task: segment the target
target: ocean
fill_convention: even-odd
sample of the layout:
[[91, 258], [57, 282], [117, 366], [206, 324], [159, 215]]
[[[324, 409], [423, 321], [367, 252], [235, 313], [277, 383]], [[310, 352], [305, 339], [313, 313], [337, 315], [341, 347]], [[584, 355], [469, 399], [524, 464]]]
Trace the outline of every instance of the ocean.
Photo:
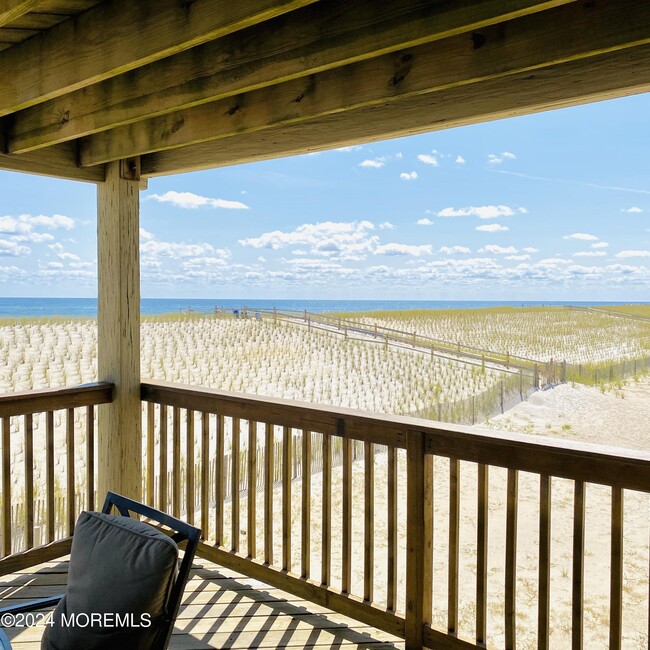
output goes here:
[[[216, 307], [228, 309], [237, 309], [245, 306], [251, 309], [276, 307], [280, 310], [308, 311], [313, 313], [363, 311], [427, 309], [475, 309], [504, 306], [520, 307], [543, 306], [594, 306], [630, 304], [625, 302], [607, 301], [465, 301], [442, 301], [438, 300], [426, 301], [404, 300], [326, 300], [236, 299], [175, 299], [146, 298], [141, 300], [141, 314], [146, 315], [158, 315], [190, 310], [197, 312], [213, 313]], [[58, 317], [93, 318], [97, 316], [97, 300], [90, 298], [0, 298], [0, 318]]]

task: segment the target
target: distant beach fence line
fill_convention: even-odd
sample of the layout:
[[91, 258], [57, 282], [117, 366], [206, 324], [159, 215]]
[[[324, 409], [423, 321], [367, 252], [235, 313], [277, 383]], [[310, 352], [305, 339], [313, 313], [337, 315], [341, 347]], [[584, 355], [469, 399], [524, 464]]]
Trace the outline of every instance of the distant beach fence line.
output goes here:
[[650, 372], [650, 357], [623, 360], [616, 363], [592, 365], [566, 365], [564, 372], [565, 376], [564, 381], [579, 383], [590, 385], [597, 385], [610, 384], [619, 381], [624, 381]]

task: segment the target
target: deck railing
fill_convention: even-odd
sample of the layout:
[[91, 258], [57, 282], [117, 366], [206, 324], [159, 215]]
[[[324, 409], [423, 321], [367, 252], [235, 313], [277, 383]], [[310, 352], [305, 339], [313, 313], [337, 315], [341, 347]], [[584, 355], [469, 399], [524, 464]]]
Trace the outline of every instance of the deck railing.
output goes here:
[[96, 383], [79, 386], [0, 395], [0, 442], [1, 474], [0, 511], [0, 558], [57, 541], [72, 534], [76, 519], [81, 509], [95, 507], [95, 406], [112, 401], [113, 384], [108, 383]]
[[[638, 631], [639, 618], [632, 599], [622, 597], [630, 585], [624, 583], [624, 496], [631, 508], [632, 525], [626, 524], [625, 550], [644, 570], [634, 578], [642, 601], [648, 597], [647, 521], [650, 487], [650, 454], [505, 433], [480, 433], [465, 427], [423, 421], [161, 383], [142, 384], [146, 438], [146, 497], [152, 504], [200, 523], [206, 538], [199, 551], [209, 559], [406, 639], [407, 648], [546, 647], [564, 630], [572, 647], [621, 647], [624, 620]], [[605, 598], [593, 598], [591, 576], [609, 573]], [[602, 540], [602, 508], [607, 508], [606, 541]], [[296, 446], [300, 447], [300, 473], [295, 472]], [[318, 453], [320, 472], [313, 472], [313, 454]], [[333, 450], [340, 450], [341, 467], [335, 467]], [[282, 455], [279, 477], [277, 455]]]

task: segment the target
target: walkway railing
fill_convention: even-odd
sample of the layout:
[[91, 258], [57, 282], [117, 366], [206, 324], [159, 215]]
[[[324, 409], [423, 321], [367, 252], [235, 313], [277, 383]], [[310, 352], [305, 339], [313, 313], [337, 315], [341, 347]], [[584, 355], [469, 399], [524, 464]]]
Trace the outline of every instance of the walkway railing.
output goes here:
[[[75, 387], [38, 390], [0, 395], [0, 456], [1, 460], [0, 525], [1, 534], [0, 558], [16, 552], [24, 551], [68, 537], [72, 534], [76, 518], [82, 508], [95, 508], [95, 406], [112, 401], [113, 384], [107, 383], [96, 383]], [[22, 522], [15, 519], [18, 514]]]
[[[574, 649], [582, 647], [583, 636], [601, 625], [612, 649], [620, 648], [623, 634], [624, 594], [623, 556], [639, 547], [646, 560], [641, 580], [647, 597], [647, 531], [640, 543], [632, 527], [624, 527], [624, 501], [646, 512], [650, 490], [650, 454], [521, 435], [480, 433], [465, 427], [437, 423], [154, 382], [142, 384], [147, 441], [146, 498], [154, 505], [199, 522], [206, 536], [199, 552], [208, 559], [406, 639], [406, 648], [438, 648], [517, 647], [518, 634], [527, 638], [519, 647], [549, 648], [552, 625], [552, 566], [570, 556], [570, 632]], [[590, 573], [609, 571], [609, 607], [606, 616], [586, 618], [585, 605], [592, 595], [583, 587]], [[607, 553], [607, 563], [587, 552], [586, 539], [603, 533], [601, 524], [594, 528], [592, 506], [607, 510], [607, 545], [599, 544], [598, 553]], [[292, 468], [295, 445], [301, 446], [299, 480]], [[316, 451], [322, 458], [322, 472], [313, 473], [311, 459]], [[342, 467], [332, 467], [333, 449], [342, 448]], [[241, 490], [241, 469], [247, 467], [247, 485], [262, 487]], [[357, 462], [352, 459], [355, 443], [364, 449]], [[282, 455], [280, 479], [275, 471], [277, 454]], [[568, 531], [558, 542], [550, 533]], [[213, 477], [209, 469], [212, 458], [217, 460]], [[626, 611], [626, 621], [640, 619]], [[232, 498], [226, 499], [226, 476]], [[227, 458], [239, 460], [226, 469]], [[526, 599], [516, 597], [526, 587]], [[490, 637], [500, 640], [486, 647]], [[201, 458], [197, 472], [193, 459]]]

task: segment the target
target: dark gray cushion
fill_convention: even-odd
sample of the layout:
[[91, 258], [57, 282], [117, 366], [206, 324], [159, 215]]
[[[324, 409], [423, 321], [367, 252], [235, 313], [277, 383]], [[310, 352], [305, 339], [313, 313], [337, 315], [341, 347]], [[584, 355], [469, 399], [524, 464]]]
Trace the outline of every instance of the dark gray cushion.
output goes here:
[[52, 626], [47, 626], [41, 646], [42, 650], [113, 650], [117, 649], [142, 650], [162, 647], [165, 629], [166, 606], [177, 572], [178, 547], [171, 538], [147, 524], [131, 518], [84, 511], [80, 516], [74, 532], [69, 565], [67, 593], [54, 612]]

